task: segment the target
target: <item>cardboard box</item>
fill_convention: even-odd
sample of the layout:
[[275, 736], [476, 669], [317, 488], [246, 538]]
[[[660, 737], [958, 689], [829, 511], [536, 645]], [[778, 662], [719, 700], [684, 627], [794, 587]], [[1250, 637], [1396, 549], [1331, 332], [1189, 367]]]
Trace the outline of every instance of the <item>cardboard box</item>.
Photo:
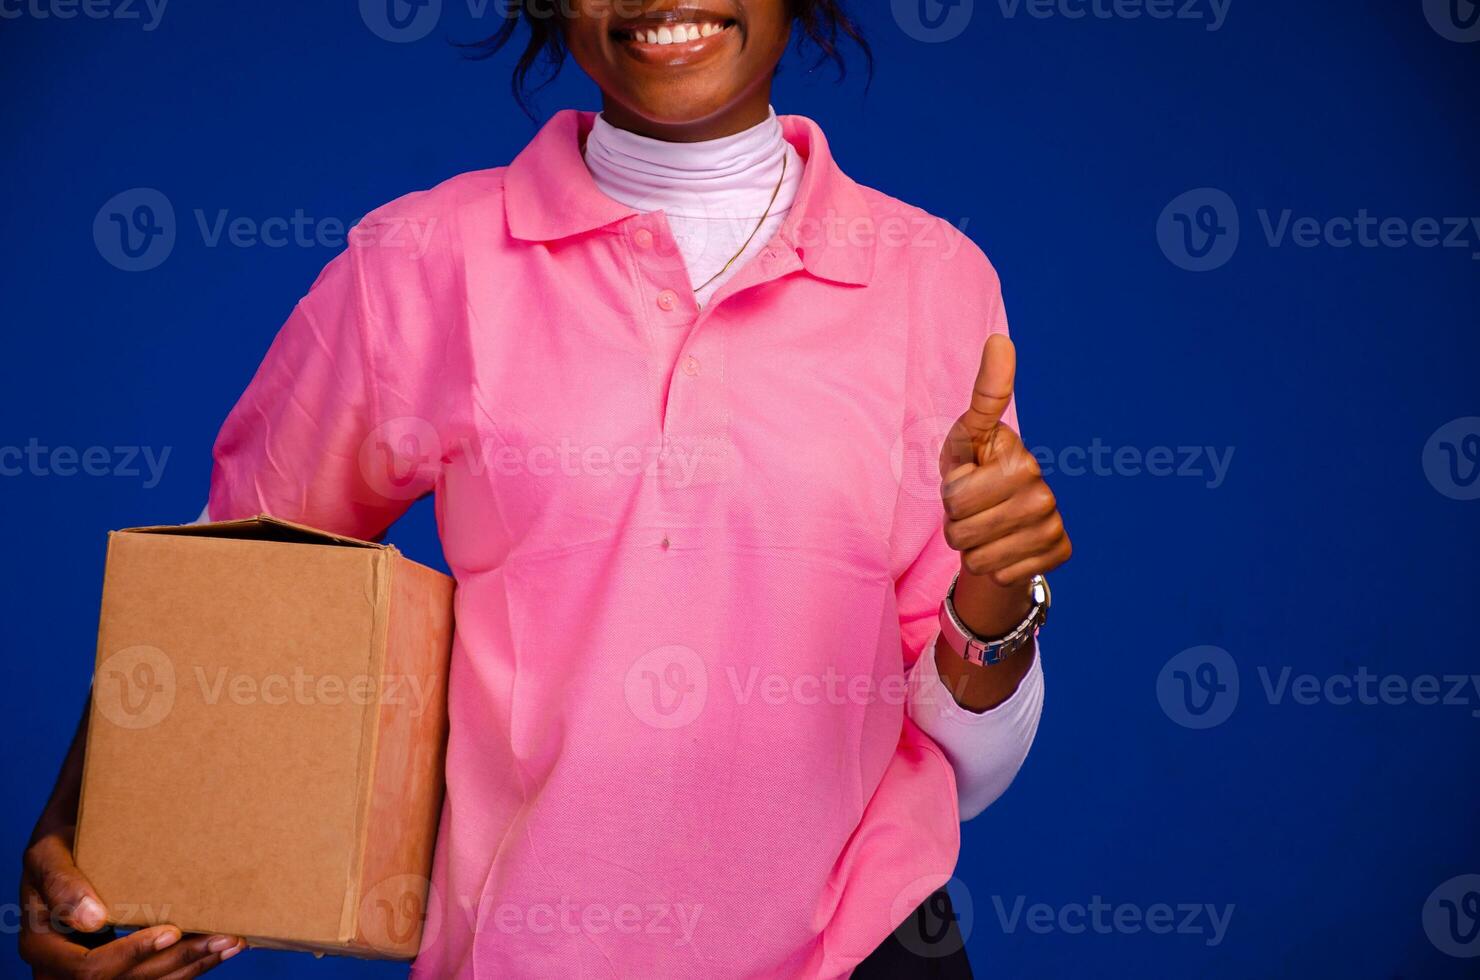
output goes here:
[[385, 547], [261, 516], [253, 519], [190, 526], [141, 528], [110, 533], [75, 859], [101, 895], [115, 924], [137, 926], [170, 921], [185, 931], [243, 935], [252, 945], [377, 958], [410, 959], [418, 949], [443, 788], [447, 671], [452, 631], [452, 580]]

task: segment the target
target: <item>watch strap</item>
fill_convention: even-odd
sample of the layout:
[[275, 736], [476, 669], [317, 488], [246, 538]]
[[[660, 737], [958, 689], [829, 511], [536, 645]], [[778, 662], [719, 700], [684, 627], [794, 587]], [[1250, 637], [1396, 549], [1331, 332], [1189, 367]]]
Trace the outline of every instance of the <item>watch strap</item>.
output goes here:
[[969, 662], [987, 665], [995, 664], [1012, 656], [1030, 644], [1046, 621], [1047, 611], [1052, 601], [1045, 576], [1034, 576], [1029, 586], [1034, 605], [1022, 622], [1006, 635], [996, 638], [983, 637], [973, 631], [961, 620], [954, 607], [954, 595], [959, 574], [953, 578], [939, 615], [941, 637], [952, 650]]

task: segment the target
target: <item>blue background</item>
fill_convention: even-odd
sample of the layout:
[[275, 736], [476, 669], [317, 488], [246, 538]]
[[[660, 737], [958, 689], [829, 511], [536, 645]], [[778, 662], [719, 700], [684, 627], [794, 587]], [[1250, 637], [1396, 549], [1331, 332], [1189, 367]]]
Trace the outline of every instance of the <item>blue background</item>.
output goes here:
[[[1272, 245], [1259, 216], [1480, 217], [1479, 46], [1442, 38], [1417, 2], [1234, 2], [1218, 31], [1203, 20], [1032, 15], [1006, 0], [979, 0], [950, 39], [924, 42], [910, 3], [874, 4], [862, 18], [879, 58], [872, 86], [788, 59], [774, 99], [779, 110], [816, 117], [853, 177], [960, 223], [998, 265], [1020, 353], [1019, 402], [1030, 446], [1209, 447], [1233, 454], [1225, 479], [1130, 472], [1052, 474], [1078, 553], [1056, 579], [1057, 612], [1045, 639], [1049, 697], [1036, 749], [1010, 793], [966, 828], [957, 891], [971, 897], [970, 948], [979, 976], [1424, 977], [1467, 976], [1477, 963], [1443, 955], [1421, 922], [1430, 893], [1454, 876], [1480, 870], [1480, 693], [1460, 705], [1296, 703], [1267, 696], [1259, 673], [1443, 675], [1476, 672], [1478, 502], [1451, 498], [1429, 436], [1452, 419], [1479, 415], [1480, 231], [1455, 248]], [[263, 0], [248, 4], [171, 4], [153, 31], [138, 20], [37, 18], [30, 0], [23, 16], [0, 19], [0, 277], [7, 371], [0, 392], [0, 445], [169, 449], [163, 477], [24, 472], [0, 477], [7, 523], [1, 576], [10, 671], [0, 702], [12, 738], [5, 754], [0, 849], [18, 857], [75, 724], [90, 670], [106, 529], [195, 518], [206, 494], [211, 439], [281, 322], [335, 247], [206, 245], [194, 214], [353, 220], [383, 202], [461, 171], [506, 163], [534, 132], [507, 92], [509, 58], [467, 64], [446, 44], [493, 30], [454, 0], [425, 39], [396, 44], [375, 35], [354, 5]], [[1060, 909], [1095, 898], [1144, 910], [1156, 903], [1234, 905], [1228, 935], [1038, 930], [1001, 921], [1019, 899]], [[174, 251], [151, 271], [123, 272], [94, 241], [93, 220], [113, 195], [139, 187], [162, 191], [177, 213]], [[1185, 271], [1174, 233], [1158, 240], [1158, 219], [1173, 198], [1200, 187], [1224, 191], [1241, 224], [1237, 250], [1215, 270]], [[1197, 730], [1161, 670], [1178, 652], [1209, 644], [1227, 650], [1241, 693], [1226, 722]], [[405, 968], [252, 951], [227, 966], [235, 976], [398, 977]], [[431, 512], [422, 504], [391, 535], [415, 557], [440, 563]], [[537, 107], [595, 106], [595, 90], [570, 68]], [[0, 974], [22, 971], [8, 938]], [[1196, 222], [1205, 194], [1180, 212]]]

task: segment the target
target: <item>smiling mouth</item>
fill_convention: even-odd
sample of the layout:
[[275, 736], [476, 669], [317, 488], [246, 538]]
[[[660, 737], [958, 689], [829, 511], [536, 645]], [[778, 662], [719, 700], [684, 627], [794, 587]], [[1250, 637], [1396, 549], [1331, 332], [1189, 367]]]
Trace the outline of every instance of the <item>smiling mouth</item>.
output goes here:
[[666, 19], [660, 22], [625, 25], [611, 31], [611, 37], [618, 43], [636, 48], [652, 50], [665, 48], [684, 49], [698, 46], [707, 47], [710, 39], [730, 34], [736, 29], [737, 23], [732, 19], [699, 16], [692, 19]]

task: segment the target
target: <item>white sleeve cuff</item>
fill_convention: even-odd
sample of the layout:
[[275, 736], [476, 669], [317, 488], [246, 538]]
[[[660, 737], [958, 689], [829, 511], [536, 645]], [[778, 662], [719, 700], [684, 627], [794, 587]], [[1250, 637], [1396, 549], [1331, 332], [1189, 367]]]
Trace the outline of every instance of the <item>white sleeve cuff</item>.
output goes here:
[[926, 645], [909, 676], [909, 716], [942, 749], [955, 770], [961, 819], [966, 821], [978, 815], [1006, 791], [1024, 762], [1033, 743], [1041, 715], [1044, 692], [1044, 680], [1037, 641], [1031, 650], [1034, 662], [1016, 690], [1006, 701], [980, 714], [959, 705], [938, 674], [933, 640]]

